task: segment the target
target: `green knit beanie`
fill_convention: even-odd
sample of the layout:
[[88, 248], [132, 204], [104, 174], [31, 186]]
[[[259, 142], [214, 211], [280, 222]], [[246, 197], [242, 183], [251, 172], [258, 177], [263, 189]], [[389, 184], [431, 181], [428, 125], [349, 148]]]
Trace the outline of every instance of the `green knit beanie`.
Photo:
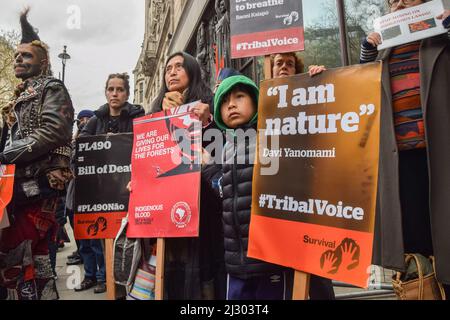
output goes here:
[[[221, 130], [225, 130], [230, 129], [225, 124], [222, 119], [221, 112], [221, 108], [222, 102], [224, 98], [227, 94], [231, 92], [236, 85], [244, 85], [250, 87], [252, 92], [253, 92], [256, 103], [258, 103], [259, 91], [258, 86], [249, 78], [245, 76], [241, 75], [227, 77], [220, 85], [217, 90], [214, 99], [214, 119], [217, 125]], [[250, 122], [251, 124], [256, 123], [257, 119], [257, 111], [254, 116]]]

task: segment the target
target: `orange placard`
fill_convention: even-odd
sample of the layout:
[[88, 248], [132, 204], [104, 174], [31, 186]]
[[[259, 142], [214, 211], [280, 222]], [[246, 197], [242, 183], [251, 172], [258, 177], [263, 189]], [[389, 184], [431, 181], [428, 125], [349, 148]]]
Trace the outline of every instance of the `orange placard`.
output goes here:
[[127, 212], [109, 212], [107, 213], [102, 213], [80, 214], [75, 215], [74, 219], [74, 223], [76, 230], [76, 239], [114, 239], [117, 235], [117, 225], [121, 225], [122, 219], [126, 216]]
[[13, 193], [14, 179], [15, 169], [15, 165], [1, 165], [0, 168], [0, 221], [2, 221], [4, 210], [10, 202], [12, 198]]
[[[371, 263], [373, 234], [369, 232], [361, 232], [306, 223], [286, 221], [254, 215], [252, 219], [252, 227], [251, 240], [249, 244], [249, 255], [268, 261], [288, 266], [298, 266], [299, 270], [363, 287], [367, 287], [368, 274]], [[276, 236], [278, 241], [272, 241]], [[278, 250], [281, 246], [285, 250]], [[254, 231], [256, 227], [258, 231]]]
[[311, 78], [306, 74], [280, 79], [266, 80], [261, 83], [258, 122], [259, 133], [258, 146], [258, 158], [254, 169], [252, 211], [249, 235], [249, 256], [327, 278], [335, 279], [362, 287], [367, 287], [371, 262], [378, 172], [381, 63], [374, 63], [330, 70]]

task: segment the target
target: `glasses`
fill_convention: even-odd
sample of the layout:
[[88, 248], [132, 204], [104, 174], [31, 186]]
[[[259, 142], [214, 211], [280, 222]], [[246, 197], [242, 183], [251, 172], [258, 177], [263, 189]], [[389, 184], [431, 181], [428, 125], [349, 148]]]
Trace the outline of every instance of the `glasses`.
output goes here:
[[402, 1], [404, 5], [409, 5], [417, 1], [418, 0], [389, 0], [389, 2], [388, 3], [391, 8], [398, 7], [399, 5], [400, 1]]
[[171, 74], [174, 70], [178, 72], [184, 69], [183, 65], [182, 63], [178, 63], [173, 66], [170, 65], [166, 67], [166, 75]]

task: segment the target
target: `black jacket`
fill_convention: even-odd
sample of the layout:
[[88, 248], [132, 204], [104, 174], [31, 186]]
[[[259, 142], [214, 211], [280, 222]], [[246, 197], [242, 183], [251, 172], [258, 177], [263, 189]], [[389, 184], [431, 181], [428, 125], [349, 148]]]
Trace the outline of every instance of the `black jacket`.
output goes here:
[[8, 128], [6, 124], [4, 124], [0, 141], [2, 151], [0, 155], [3, 164], [16, 164], [16, 177], [36, 177], [43, 174], [49, 170], [59, 168], [67, 168], [69, 165], [70, 149], [74, 112], [70, 97], [63, 83], [56, 79], [49, 77], [40, 77], [29, 82], [25, 91], [19, 96], [14, 106], [14, 112], [17, 120], [11, 128], [11, 143], [7, 143]]
[[[93, 113], [95, 114], [89, 121], [80, 133], [80, 137], [87, 136], [91, 136], [100, 134], [104, 134], [108, 133], [108, 123], [110, 119], [109, 114], [109, 107], [106, 103]], [[118, 133], [126, 133], [133, 132], [133, 119], [144, 116], [145, 112], [141, 106], [137, 105], [133, 105], [127, 102], [122, 108], [120, 115]]]
[[253, 165], [255, 157], [256, 141], [256, 135], [249, 139], [245, 139], [246, 143], [241, 143], [235, 136], [231, 137], [227, 136], [227, 142], [224, 148], [224, 156], [222, 168], [223, 174], [221, 182], [223, 198], [223, 213], [224, 235], [225, 261], [227, 272], [233, 276], [243, 279], [266, 275], [284, 270], [283, 267], [247, 257], [250, 218], [251, 214], [252, 192]]
[[14, 189], [11, 204], [24, 205], [42, 199], [51, 198], [63, 195], [65, 191], [56, 189], [51, 186], [47, 174], [52, 171], [59, 170], [69, 173], [71, 147], [70, 145], [74, 115], [74, 111], [70, 97], [63, 83], [55, 78], [42, 76], [34, 79], [26, 80], [25, 89], [16, 100], [13, 109], [16, 121], [12, 126], [8, 136], [8, 127], [5, 122], [1, 131], [0, 146], [0, 163], [5, 164], [16, 164]]

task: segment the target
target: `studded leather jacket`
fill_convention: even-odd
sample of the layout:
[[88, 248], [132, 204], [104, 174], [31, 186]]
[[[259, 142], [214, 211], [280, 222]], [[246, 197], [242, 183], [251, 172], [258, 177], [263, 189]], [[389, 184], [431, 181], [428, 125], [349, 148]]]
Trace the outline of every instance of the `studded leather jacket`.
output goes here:
[[0, 163], [5, 164], [16, 164], [16, 180], [36, 179], [58, 169], [68, 169], [70, 162], [71, 141], [74, 112], [73, 106], [67, 90], [62, 82], [52, 77], [40, 77], [27, 81], [26, 88], [16, 100], [13, 109], [16, 120], [8, 133], [8, 126], [4, 123], [0, 141]]

